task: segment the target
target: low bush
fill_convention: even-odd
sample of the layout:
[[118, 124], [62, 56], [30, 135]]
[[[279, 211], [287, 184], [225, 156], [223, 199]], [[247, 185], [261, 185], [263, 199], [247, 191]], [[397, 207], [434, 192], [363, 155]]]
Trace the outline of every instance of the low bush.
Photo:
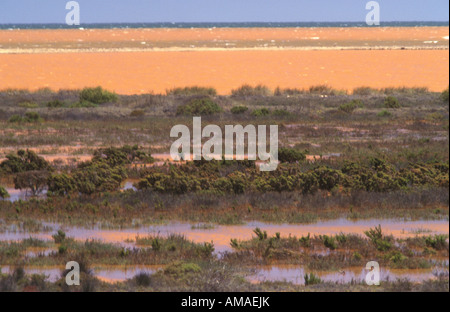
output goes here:
[[389, 96], [385, 98], [384, 102], [384, 106], [387, 108], [396, 109], [401, 107], [399, 102], [397, 98], [392, 96]]
[[113, 103], [118, 101], [118, 97], [115, 93], [105, 90], [101, 87], [98, 87], [94, 88], [84, 88], [80, 93], [80, 101], [81, 103], [85, 101], [90, 102], [96, 104]]
[[49, 108], [61, 108], [65, 106], [65, 103], [59, 100], [55, 100], [47, 102], [46, 106]]
[[359, 108], [363, 107], [363, 104], [361, 100], [353, 100], [350, 102], [348, 102], [339, 106], [339, 110], [346, 113], [350, 114], [354, 112], [357, 108]]
[[38, 104], [34, 102], [30, 102], [26, 101], [28, 102], [22, 102], [18, 104], [19, 107], [24, 108], [32, 109], [34, 108], [38, 108]]
[[183, 96], [216, 96], [218, 91], [214, 88], [210, 87], [205, 87], [193, 86], [191, 87], [179, 88], [169, 89], [171, 90], [166, 90], [166, 94], [168, 95]]
[[177, 115], [200, 116], [207, 115], [211, 115], [216, 113], [220, 113], [222, 111], [221, 107], [217, 104], [209, 97], [202, 98], [197, 98], [191, 99], [188, 103], [178, 107], [177, 110]]
[[145, 116], [145, 111], [143, 110], [134, 110], [130, 113], [130, 117], [136, 117], [134, 118], [141, 117]]
[[448, 88], [442, 92], [440, 97], [442, 101], [447, 102], [449, 102], [449, 88]]
[[232, 106], [231, 113], [236, 114], [242, 114], [248, 111], [249, 110], [248, 107], [244, 106], [234, 106], [233, 108]]
[[392, 113], [387, 110], [383, 110], [376, 115], [381, 118], [388, 117], [392, 117]]
[[250, 85], [245, 84], [245, 85], [231, 91], [232, 96], [239, 97], [260, 96], [268, 96], [272, 95], [272, 94], [271, 90], [267, 87], [263, 85], [252, 86]]
[[257, 109], [252, 112], [252, 116], [257, 117], [262, 117], [270, 115], [270, 111], [269, 110], [265, 108], [260, 108], [262, 109]]
[[306, 160], [306, 154], [305, 152], [301, 152], [297, 150], [288, 148], [280, 148], [278, 152], [278, 159], [280, 162], [289, 163], [301, 162]]
[[9, 193], [8, 193], [4, 187], [0, 186], [0, 198], [5, 199], [10, 197]]

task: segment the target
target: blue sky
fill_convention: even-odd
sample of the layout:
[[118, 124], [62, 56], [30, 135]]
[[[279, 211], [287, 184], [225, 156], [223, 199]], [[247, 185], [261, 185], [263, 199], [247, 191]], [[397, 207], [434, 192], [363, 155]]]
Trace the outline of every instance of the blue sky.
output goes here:
[[[78, 0], [81, 8], [81, 23], [140, 22], [273, 22], [348, 21], [363, 22], [367, 13], [365, 6], [368, 0], [128, 0], [124, 1], [114, 0]], [[0, 24], [5, 23], [64, 23], [66, 14], [65, 5], [68, 0], [0, 0]], [[379, 0], [381, 8], [381, 21], [449, 21], [449, 0]]]

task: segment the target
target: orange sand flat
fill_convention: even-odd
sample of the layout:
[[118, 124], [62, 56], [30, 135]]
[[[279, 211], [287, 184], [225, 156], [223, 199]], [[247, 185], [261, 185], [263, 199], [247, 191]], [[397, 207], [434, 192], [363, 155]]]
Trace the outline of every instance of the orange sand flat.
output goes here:
[[107, 29], [65, 30], [0, 30], [0, 43], [40, 43], [63, 42], [110, 42], [143, 41], [149, 42], [178, 41], [193, 41], [232, 40], [249, 41], [266, 40], [286, 41], [307, 40], [358, 41], [425, 41], [429, 40], [448, 41], [444, 39], [449, 33], [449, 27], [384, 27], [380, 28], [223, 28], [201, 29]]
[[44, 87], [55, 89], [70, 89], [101, 85], [122, 94], [138, 94], [153, 91], [159, 93], [173, 87], [196, 85], [216, 87], [221, 94], [228, 94], [233, 89], [245, 83], [252, 84], [262, 83], [272, 88], [278, 87], [307, 88], [312, 85], [321, 84], [328, 84], [336, 88], [349, 90], [361, 86], [368, 86], [377, 88], [395, 86], [427, 86], [433, 91], [441, 91], [449, 85], [449, 50], [361, 50], [301, 51], [297, 50], [257, 51], [248, 51], [143, 52], [71, 53], [39, 54], [0, 54], [0, 89], [9, 88], [26, 88], [33, 90]]

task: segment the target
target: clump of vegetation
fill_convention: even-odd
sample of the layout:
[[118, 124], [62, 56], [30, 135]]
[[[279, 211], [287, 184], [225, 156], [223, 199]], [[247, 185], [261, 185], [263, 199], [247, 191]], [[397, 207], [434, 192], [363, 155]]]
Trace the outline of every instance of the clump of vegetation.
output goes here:
[[379, 225], [379, 226], [364, 232], [365, 234], [372, 242], [379, 251], [387, 251], [391, 249], [392, 245], [390, 241], [384, 236], [382, 232], [381, 225]]
[[5, 160], [0, 164], [0, 170], [6, 173], [14, 173], [12, 174], [20, 173], [28, 171], [44, 171], [51, 170], [50, 164], [43, 158], [39, 156], [34, 152], [30, 150], [20, 150], [15, 154], [11, 154], [7, 155]]
[[66, 238], [66, 234], [63, 230], [59, 229], [56, 234], [52, 235], [52, 237], [54, 240], [56, 244], [61, 244]]
[[290, 115], [292, 114], [288, 111], [283, 109], [277, 109], [273, 111], [273, 116], [281, 117], [285, 117]]
[[47, 185], [47, 181], [49, 176], [49, 172], [45, 170], [38, 171], [28, 171], [19, 173], [15, 175], [14, 180], [15, 189], [19, 189], [21, 190], [25, 189], [29, 189], [33, 196], [39, 195], [44, 190]]
[[447, 238], [449, 238], [445, 235], [435, 235], [434, 237], [430, 236], [431, 237], [426, 237], [425, 241], [427, 246], [432, 248], [436, 250], [441, 250], [448, 249]]
[[23, 122], [23, 118], [19, 115], [15, 114], [13, 115], [9, 118], [9, 122], [12, 123], [19, 123]]
[[304, 247], [311, 247], [311, 236], [309, 232], [307, 236], [302, 236], [299, 240], [300, 244]]
[[327, 95], [343, 95], [347, 94], [347, 91], [343, 90], [337, 90], [327, 85], [315, 85], [317, 86], [312, 86], [309, 88], [309, 92], [310, 94]]
[[262, 231], [260, 228], [256, 228], [253, 232], [255, 233], [259, 240], [266, 240], [268, 236], [266, 231]]
[[42, 122], [43, 119], [40, 116], [37, 112], [26, 112], [24, 117], [23, 115], [23, 117], [19, 115], [13, 115], [9, 120], [10, 123], [23, 123], [21, 122], [30, 123], [37, 123]]
[[191, 99], [188, 103], [177, 108], [177, 115], [200, 116], [207, 115], [211, 115], [216, 113], [220, 113], [222, 111], [221, 107], [210, 98], [208, 97], [204, 97], [202, 98], [197, 98]]
[[210, 87], [205, 87], [193, 86], [191, 87], [179, 88], [169, 89], [171, 90], [166, 90], [166, 94], [168, 95], [183, 96], [216, 96], [218, 91], [214, 88]]
[[324, 246], [330, 249], [330, 250], [334, 250], [338, 247], [337, 246], [336, 242], [334, 238], [326, 235], [320, 237], [323, 242]]
[[303, 89], [291, 88], [285, 88], [283, 89], [279, 87], [277, 87], [274, 92], [274, 95], [277, 96], [293, 96], [298, 95], [305, 94], [308, 92], [304, 90]]
[[359, 108], [363, 107], [363, 104], [361, 100], [351, 100], [353, 101], [343, 104], [342, 103], [339, 107], [339, 110], [346, 113], [350, 114], [354, 112], [357, 108]]
[[135, 282], [137, 286], [146, 287], [150, 286], [151, 282], [151, 275], [147, 273], [143, 272], [141, 272], [137, 274], [133, 279]]
[[130, 117], [134, 117], [136, 118], [145, 116], [145, 111], [143, 110], [137, 109], [139, 110], [134, 110], [130, 113]]
[[396, 109], [401, 107], [399, 101], [396, 97], [392, 96], [389, 96], [385, 98], [384, 102], [384, 106], [387, 108]]
[[270, 111], [269, 110], [265, 108], [260, 108], [262, 109], [257, 109], [252, 112], [252, 116], [257, 117], [262, 117], [270, 115]]
[[392, 117], [392, 113], [387, 110], [383, 110], [377, 114], [378, 117], [383, 118], [388, 117]]
[[295, 149], [287, 148], [280, 148], [278, 152], [278, 160], [283, 163], [291, 163], [302, 162], [306, 160], [306, 153], [308, 152], [302, 152]]
[[429, 92], [429, 89], [426, 87], [387, 87], [389, 88], [384, 88], [380, 90], [380, 92], [387, 95], [398, 94], [416, 95], [420, 94], [424, 94]]
[[266, 86], [262, 85], [252, 86], [246, 84], [238, 88], [231, 91], [232, 96], [237, 97], [241, 97], [260, 96], [268, 96], [272, 95], [272, 93], [270, 89]]
[[441, 100], [445, 102], [449, 102], [449, 88], [448, 88], [442, 92], [440, 98], [441, 96]]
[[61, 108], [65, 106], [65, 103], [59, 100], [55, 100], [47, 102], [46, 106], [49, 108]]
[[22, 102], [18, 104], [19, 107], [24, 108], [30, 109], [37, 108], [39, 107], [37, 103], [33, 102], [25, 101], [27, 102]]
[[236, 114], [243, 114], [249, 110], [247, 106], [234, 106], [233, 108], [232, 106], [231, 113], [238, 115]]
[[4, 187], [0, 186], [0, 198], [5, 199], [10, 197], [9, 193], [8, 193]]
[[353, 90], [353, 94], [355, 95], [366, 96], [379, 93], [379, 90], [374, 89], [370, 87], [364, 86], [362, 87], [358, 87]]
[[307, 286], [319, 284], [323, 283], [323, 282], [320, 278], [313, 273], [309, 273], [311, 274], [306, 273], [304, 276], [305, 287], [306, 286]]
[[107, 90], [104, 90], [101, 86], [94, 88], [84, 88], [80, 93], [80, 103], [83, 103], [84, 101], [96, 104], [114, 103], [118, 101], [118, 96], [114, 93]]

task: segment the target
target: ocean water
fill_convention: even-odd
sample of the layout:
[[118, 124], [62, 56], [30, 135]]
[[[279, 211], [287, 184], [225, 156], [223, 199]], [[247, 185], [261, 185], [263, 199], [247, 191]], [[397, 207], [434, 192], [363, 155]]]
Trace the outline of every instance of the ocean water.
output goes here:
[[[0, 29], [68, 29], [79, 28], [81, 27], [87, 29], [112, 29], [117, 28], [121, 29], [146, 28], [213, 28], [259, 28], [263, 27], [270, 28], [303, 28], [326, 27], [372, 27], [363, 22], [299, 22], [281, 23], [259, 22], [246, 22], [244, 23], [124, 23], [82, 24], [79, 26], [69, 26], [65, 24], [0, 24]], [[381, 27], [415, 27], [438, 26], [448, 27], [450, 22], [382, 22]]]

